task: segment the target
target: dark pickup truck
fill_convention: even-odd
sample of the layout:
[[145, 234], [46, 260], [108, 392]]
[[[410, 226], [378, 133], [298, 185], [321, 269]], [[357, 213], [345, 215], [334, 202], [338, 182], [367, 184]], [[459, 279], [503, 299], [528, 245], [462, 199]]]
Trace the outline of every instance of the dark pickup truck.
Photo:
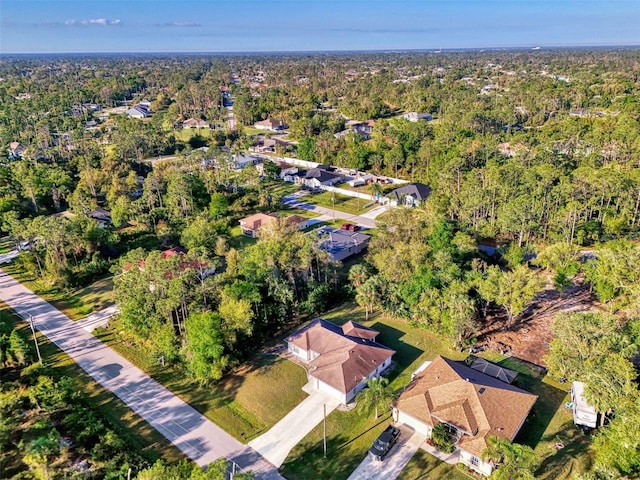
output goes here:
[[372, 446], [369, 451], [369, 456], [375, 460], [379, 461], [384, 460], [385, 457], [389, 452], [400, 436], [400, 430], [390, 424], [383, 433], [381, 433]]

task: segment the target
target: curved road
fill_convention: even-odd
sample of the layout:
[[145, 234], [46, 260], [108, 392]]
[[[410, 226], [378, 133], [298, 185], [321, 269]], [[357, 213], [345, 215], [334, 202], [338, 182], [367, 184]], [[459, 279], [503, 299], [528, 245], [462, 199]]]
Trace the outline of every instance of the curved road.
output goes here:
[[252, 470], [258, 479], [283, 480], [276, 468], [251, 448], [241, 443], [118, 354], [65, 315], [0, 269], [0, 298], [25, 320], [32, 316], [36, 328], [51, 341], [73, 358], [75, 362], [100, 384], [112, 392], [196, 463], [204, 466], [222, 457], [232, 460], [244, 470]]

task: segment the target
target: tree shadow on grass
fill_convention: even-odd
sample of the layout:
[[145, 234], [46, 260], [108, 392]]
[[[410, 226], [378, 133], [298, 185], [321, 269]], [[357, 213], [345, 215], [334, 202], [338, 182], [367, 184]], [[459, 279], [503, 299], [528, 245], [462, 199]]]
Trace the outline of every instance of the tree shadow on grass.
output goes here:
[[388, 376], [390, 383], [418, 358], [424, 351], [405, 342], [402, 338], [406, 336], [406, 333], [393, 327], [377, 321], [371, 328], [381, 333], [375, 340], [385, 346], [392, 349], [396, 352], [393, 357], [393, 360], [397, 366]]
[[535, 448], [538, 443], [543, 440], [543, 436], [552, 419], [565, 400], [567, 392], [542, 381], [546, 374], [534, 365], [515, 357], [511, 357], [498, 362], [498, 365], [517, 370], [519, 374], [513, 384], [526, 391], [539, 396], [517, 437], [516, 442], [525, 444]]
[[[548, 456], [546, 456], [539, 466], [535, 473], [537, 478], [570, 478], [572, 474], [591, 466], [591, 457], [587, 454], [591, 441], [589, 435], [585, 434], [576, 426], [570, 420], [562, 426], [561, 430], [564, 434], [544, 437], [540, 440], [548, 442], [554, 442], [555, 447]], [[561, 445], [563, 448], [556, 448]]]

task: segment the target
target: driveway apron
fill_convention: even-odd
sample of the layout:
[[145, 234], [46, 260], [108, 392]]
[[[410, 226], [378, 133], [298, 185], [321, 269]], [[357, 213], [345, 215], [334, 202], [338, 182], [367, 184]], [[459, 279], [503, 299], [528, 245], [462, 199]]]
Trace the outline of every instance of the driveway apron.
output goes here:
[[324, 409], [325, 404], [327, 415], [339, 405], [339, 401], [321, 392], [314, 391], [268, 431], [250, 442], [249, 445], [276, 466], [280, 467], [293, 447], [299, 443], [313, 428], [323, 421]]

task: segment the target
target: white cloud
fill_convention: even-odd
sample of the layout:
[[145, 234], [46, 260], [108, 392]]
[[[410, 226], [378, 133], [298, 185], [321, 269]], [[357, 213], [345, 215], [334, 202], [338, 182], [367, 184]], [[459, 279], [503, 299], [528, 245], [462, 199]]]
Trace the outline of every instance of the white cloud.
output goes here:
[[65, 21], [64, 24], [69, 26], [78, 25], [86, 26], [87, 25], [95, 25], [106, 26], [119, 25], [122, 21], [119, 19], [111, 19], [99, 18], [97, 19], [83, 19], [79, 20], [75, 19], [70, 19]]
[[177, 21], [175, 22], [169, 22], [165, 24], [166, 26], [173, 27], [200, 27], [203, 25], [199, 23], [192, 21]]

